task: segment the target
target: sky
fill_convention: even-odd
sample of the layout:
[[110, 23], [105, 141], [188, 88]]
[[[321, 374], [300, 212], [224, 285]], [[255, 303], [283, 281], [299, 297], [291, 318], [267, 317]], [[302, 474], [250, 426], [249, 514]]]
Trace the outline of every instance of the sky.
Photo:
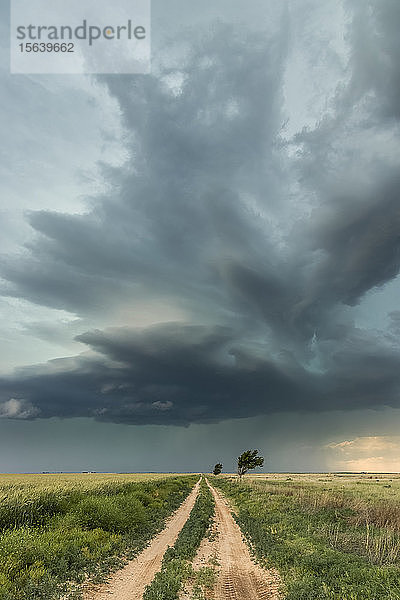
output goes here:
[[400, 202], [400, 40], [400, 5], [397, 0], [260, 0], [238, 1], [152, 0], [152, 74], [141, 75], [10, 75], [7, 8], [2, 4], [0, 89], [2, 142], [0, 148], [0, 471], [200, 471], [223, 461], [226, 470], [234, 469], [236, 456], [248, 448], [258, 448], [265, 457], [266, 471], [400, 471]]

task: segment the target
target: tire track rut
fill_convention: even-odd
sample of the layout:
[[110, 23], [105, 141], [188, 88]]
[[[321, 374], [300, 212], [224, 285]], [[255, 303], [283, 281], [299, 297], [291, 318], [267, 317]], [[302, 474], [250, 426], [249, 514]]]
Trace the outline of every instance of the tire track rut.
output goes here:
[[274, 569], [265, 570], [253, 561], [247, 544], [239, 527], [233, 518], [229, 507], [223, 495], [209, 484], [214, 497], [216, 508], [216, 520], [218, 531], [218, 535], [215, 542], [216, 550], [220, 565], [219, 576], [215, 587], [209, 598], [213, 600], [280, 600], [280, 593], [281, 581], [278, 572]]
[[169, 545], [173, 546], [194, 505], [199, 489], [200, 479], [187, 498], [167, 522], [166, 526], [137, 557], [128, 563], [125, 567], [113, 574], [108, 582], [99, 586], [91, 587], [84, 592], [83, 596], [84, 600], [142, 600], [145, 588], [153, 579], [156, 573], [160, 571], [163, 556]]

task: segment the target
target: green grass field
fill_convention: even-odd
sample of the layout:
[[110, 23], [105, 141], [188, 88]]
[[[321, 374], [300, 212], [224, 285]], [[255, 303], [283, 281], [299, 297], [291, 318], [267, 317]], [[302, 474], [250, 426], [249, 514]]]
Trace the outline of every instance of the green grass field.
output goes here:
[[[259, 561], [267, 567], [276, 567], [283, 579], [285, 600], [400, 600], [400, 475], [300, 474], [267, 474], [245, 477], [241, 484], [234, 476], [224, 475], [210, 478], [231, 500], [237, 514], [237, 520]], [[86, 577], [99, 578], [142, 549], [163, 525], [166, 518], [182, 503], [199, 476], [151, 474], [80, 474], [76, 475], [0, 475], [0, 600], [49, 600], [63, 597], [66, 592], [73, 592]], [[198, 500], [174, 547], [166, 553], [162, 570], [147, 589], [145, 598], [176, 598], [185, 580], [194, 576], [190, 564], [202, 538], [208, 529], [214, 510], [212, 498], [203, 481]]]
[[263, 475], [250, 477], [240, 484], [233, 478], [212, 478], [214, 482], [230, 497], [237, 509], [237, 520], [252, 546], [257, 557], [267, 566], [277, 567], [283, 578], [286, 590], [285, 599], [290, 600], [400, 600], [400, 477], [396, 475], [305, 475], [285, 474], [281, 475]]
[[0, 475], [0, 600], [46, 600], [60, 597], [88, 576], [99, 576], [121, 564], [123, 560], [141, 549], [145, 544], [162, 526], [166, 519], [181, 503], [195, 483], [197, 476], [137, 475], [113, 475], [82, 474], [78, 475]]

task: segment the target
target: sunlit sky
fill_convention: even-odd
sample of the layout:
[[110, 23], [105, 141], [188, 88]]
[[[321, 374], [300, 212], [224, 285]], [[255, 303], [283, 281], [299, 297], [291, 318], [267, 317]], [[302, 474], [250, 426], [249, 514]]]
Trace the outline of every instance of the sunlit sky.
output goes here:
[[2, 120], [0, 234], [0, 471], [83, 470], [111, 471], [206, 470], [219, 460], [231, 471], [236, 455], [251, 446], [265, 454], [267, 471], [400, 471], [400, 378], [400, 202], [400, 60], [400, 3], [396, 0], [340, 0], [243, 1], [152, 0], [152, 74], [117, 76], [9, 75], [7, 8], [1, 6], [1, 116]]

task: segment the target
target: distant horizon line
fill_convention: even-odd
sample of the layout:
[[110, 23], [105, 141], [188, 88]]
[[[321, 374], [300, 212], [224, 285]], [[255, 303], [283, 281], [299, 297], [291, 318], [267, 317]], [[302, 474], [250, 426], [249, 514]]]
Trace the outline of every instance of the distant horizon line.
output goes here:
[[[45, 475], [68, 474], [114, 474], [116, 475], [123, 474], [191, 474], [208, 473], [208, 471], [89, 471], [83, 470], [85, 471], [25, 471], [17, 472], [13, 471], [7, 472], [0, 472], [0, 475], [37, 475], [41, 474]], [[307, 474], [322, 475], [391, 475], [400, 474], [400, 471], [269, 471], [267, 472], [247, 473], [246, 476], [271, 475], [288, 475], [292, 474], [301, 475], [309, 475]], [[236, 472], [223, 472], [222, 475], [236, 475]]]

